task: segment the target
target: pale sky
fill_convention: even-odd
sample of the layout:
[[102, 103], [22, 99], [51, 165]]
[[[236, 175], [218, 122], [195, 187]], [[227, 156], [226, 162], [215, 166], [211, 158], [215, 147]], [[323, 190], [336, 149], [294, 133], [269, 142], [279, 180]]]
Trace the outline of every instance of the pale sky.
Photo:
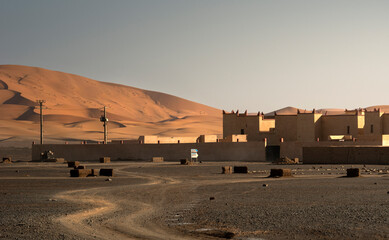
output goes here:
[[307, 1], [249, 0], [140, 0], [136, 1], [124, 0], [0, 0], [0, 64], [13, 64], [34, 66], [76, 74], [101, 81], [112, 82], [167, 93], [228, 111], [235, 109], [267, 112], [288, 106], [310, 109], [315, 108], [353, 108], [384, 104], [389, 104], [389, 0], [348, 1], [334, 0]]

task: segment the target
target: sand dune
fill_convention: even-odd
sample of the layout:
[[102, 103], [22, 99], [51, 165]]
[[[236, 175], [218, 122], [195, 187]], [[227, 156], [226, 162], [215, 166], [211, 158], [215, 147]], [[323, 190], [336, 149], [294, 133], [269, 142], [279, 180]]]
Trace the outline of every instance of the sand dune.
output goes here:
[[379, 109], [383, 112], [389, 112], [389, 105], [374, 105], [376, 106], [372, 106], [365, 108], [369, 111], [373, 111], [375, 109], [379, 110], [377, 109]]
[[270, 117], [272, 117], [276, 114], [274, 113], [281, 115], [292, 115], [297, 114], [298, 110], [303, 111], [304, 111], [303, 109], [299, 109], [294, 107], [289, 106], [287, 107], [270, 112], [265, 114], [265, 116]]
[[[99, 119], [102, 113], [103, 106], [107, 106], [107, 116], [110, 121], [108, 125], [109, 133], [109, 139], [135, 139], [142, 135], [183, 136], [197, 136], [201, 134], [222, 134], [222, 117], [221, 110], [163, 93], [145, 90], [113, 83], [102, 82], [71, 74], [34, 67], [11, 65], [0, 65], [0, 146], [29, 146], [32, 141], [39, 141], [39, 111], [36, 100], [41, 99], [46, 100], [44, 111], [44, 130], [45, 142], [60, 143], [67, 141], [80, 141], [84, 140], [103, 141], [103, 127]], [[293, 107], [287, 107], [267, 113], [266, 117], [273, 117], [275, 112], [280, 115], [289, 115], [312, 110], [306, 110]], [[344, 109], [329, 109], [317, 109], [316, 111], [327, 115], [344, 114]], [[389, 112], [389, 105], [379, 105], [366, 108], [371, 110], [380, 108], [383, 112]]]
[[39, 111], [36, 100], [41, 99], [46, 100], [44, 112], [45, 132], [46, 141], [59, 141], [71, 139], [80, 140], [93, 140], [98, 141], [102, 139], [103, 126], [99, 119], [102, 113], [103, 106], [107, 106], [107, 116], [110, 121], [108, 125], [111, 139], [124, 139], [135, 138], [140, 135], [167, 133], [173, 136], [184, 135], [221, 134], [222, 124], [221, 110], [163, 93], [145, 90], [113, 83], [101, 82], [76, 75], [33, 67], [10, 65], [0, 65], [0, 128], [8, 128], [0, 133], [0, 139], [4, 139], [2, 144], [6, 143], [8, 138], [12, 137], [9, 141], [31, 142], [39, 140]]
[[[310, 113], [314, 110], [312, 109], [304, 109], [292, 107], [289, 106], [278, 110], [267, 113], [267, 114], [264, 115], [268, 117], [273, 117], [276, 113], [279, 115], [293, 115], [297, 114], [298, 110], [301, 113]], [[345, 113], [346, 109], [334, 108], [324, 108], [322, 109], [315, 109], [316, 112], [319, 113], [327, 115], [340, 115]], [[372, 112], [375, 109], [379, 109], [383, 112], [389, 112], [389, 105], [377, 105], [375, 106], [368, 107], [366, 108], [362, 108]], [[353, 109], [347, 109], [350, 110], [355, 110]]]

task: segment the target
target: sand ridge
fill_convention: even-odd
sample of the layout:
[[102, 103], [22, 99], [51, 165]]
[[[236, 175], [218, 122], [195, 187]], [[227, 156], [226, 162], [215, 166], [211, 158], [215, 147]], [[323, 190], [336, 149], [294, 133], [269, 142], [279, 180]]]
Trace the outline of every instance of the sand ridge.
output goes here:
[[107, 116], [110, 120], [108, 126], [110, 139], [135, 139], [139, 136], [152, 134], [174, 136], [196, 136], [202, 134], [221, 134], [221, 110], [171, 95], [113, 83], [102, 82], [71, 74], [34, 67], [11, 65], [0, 65], [0, 117], [0, 127], [8, 128], [7, 133], [0, 131], [0, 141], [7, 142], [24, 142], [24, 145], [30, 145], [32, 140], [39, 141], [39, 111], [36, 100], [41, 99], [46, 100], [44, 111], [44, 118], [45, 126], [44, 133], [47, 141], [56, 142], [89, 140], [98, 141], [103, 140], [103, 128], [99, 118], [102, 113], [103, 106], [107, 106]]

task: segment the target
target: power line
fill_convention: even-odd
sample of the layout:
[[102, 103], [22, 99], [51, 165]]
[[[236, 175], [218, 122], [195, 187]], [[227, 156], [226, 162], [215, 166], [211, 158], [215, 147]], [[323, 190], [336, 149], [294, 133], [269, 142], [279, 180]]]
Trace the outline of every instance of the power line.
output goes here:
[[37, 103], [39, 103], [40, 109], [40, 143], [42, 146], [43, 142], [43, 103], [47, 102], [44, 100], [37, 100]]

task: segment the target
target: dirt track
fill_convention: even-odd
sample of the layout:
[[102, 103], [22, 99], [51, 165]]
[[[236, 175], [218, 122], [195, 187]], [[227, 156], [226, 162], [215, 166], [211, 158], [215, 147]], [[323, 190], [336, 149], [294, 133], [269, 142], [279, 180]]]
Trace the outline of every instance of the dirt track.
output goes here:
[[[103, 177], [80, 179], [67, 177], [69, 170], [64, 164], [46, 163], [17, 163], [0, 166], [1, 210], [4, 217], [0, 221], [0, 238], [11, 239], [203, 239], [233, 236], [234, 239], [310, 239], [314, 238], [331, 239], [362, 239], [368, 236], [373, 239], [384, 239], [389, 237], [389, 193], [389, 175], [384, 172], [379, 173], [378, 167], [386, 171], [385, 166], [366, 166], [377, 171], [357, 179], [340, 178], [348, 166], [307, 166], [285, 166], [294, 169], [295, 178], [272, 179], [266, 178], [270, 168], [281, 167], [264, 164], [245, 164], [256, 173], [225, 175], [220, 174], [221, 167], [227, 163], [208, 163], [197, 166], [181, 166], [175, 163], [117, 163], [111, 164], [117, 173], [110, 183]], [[91, 168], [98, 168], [100, 164], [87, 164]], [[265, 182], [268, 186], [262, 187]]]

